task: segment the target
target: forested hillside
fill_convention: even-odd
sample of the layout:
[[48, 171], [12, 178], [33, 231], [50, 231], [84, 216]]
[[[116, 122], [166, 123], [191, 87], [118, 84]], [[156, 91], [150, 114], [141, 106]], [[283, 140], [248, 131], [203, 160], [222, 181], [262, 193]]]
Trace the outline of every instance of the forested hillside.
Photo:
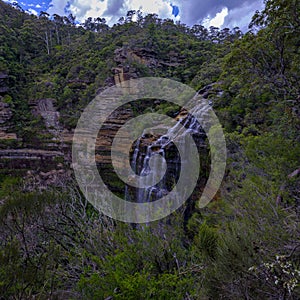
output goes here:
[[[231, 29], [206, 28], [199, 24], [189, 27], [182, 23], [159, 19], [157, 15], [143, 15], [138, 11], [130, 11], [113, 26], [109, 27], [103, 18], [89, 19], [79, 26], [74, 16], [50, 16], [45, 12], [36, 17], [0, 1], [0, 294], [0, 299], [244, 299], [300, 299], [300, 293], [300, 134], [300, 4], [298, 0], [266, 0], [264, 10], [254, 14], [248, 33], [243, 33], [237, 28]], [[170, 216], [162, 220], [145, 225], [127, 224], [110, 219], [93, 208], [81, 193], [72, 174], [71, 161], [71, 146], [73, 133], [82, 111], [97, 94], [116, 83], [149, 76], [168, 78], [188, 85], [196, 90], [205, 93], [223, 127], [227, 145], [227, 164], [226, 173], [220, 190], [207, 207], [199, 209], [190, 201]], [[150, 109], [176, 117], [181, 111], [157, 101]], [[148, 101], [132, 109], [130, 115], [147, 111]]]

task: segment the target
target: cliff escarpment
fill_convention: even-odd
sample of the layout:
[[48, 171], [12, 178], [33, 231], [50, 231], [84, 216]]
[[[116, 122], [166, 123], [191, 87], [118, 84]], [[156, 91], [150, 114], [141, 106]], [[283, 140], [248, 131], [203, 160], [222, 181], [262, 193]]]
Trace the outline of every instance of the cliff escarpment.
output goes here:
[[[66, 108], [59, 105], [59, 100], [53, 97], [37, 98], [33, 94], [28, 102], [28, 113], [34, 125], [19, 129], [16, 125], [18, 118], [17, 112], [11, 102], [7, 101], [9, 92], [7, 81], [8, 75], [3, 73], [0, 78], [0, 146], [0, 165], [2, 174], [13, 174], [29, 179], [33, 177], [44, 186], [48, 184], [59, 184], [60, 180], [70, 175], [71, 163], [71, 154], [72, 140], [75, 126], [66, 125], [65, 120]], [[104, 86], [98, 87], [98, 93], [107, 87], [116, 84], [121, 84], [127, 80], [142, 77], [141, 69], [149, 71], [152, 75], [157, 70], [169, 66], [175, 67], [183, 63], [182, 58], [178, 58], [171, 53], [168, 60], [157, 59], [157, 53], [147, 48], [138, 48], [130, 49], [126, 47], [117, 49], [114, 53], [114, 61], [116, 66], [111, 69], [110, 76], [106, 78]], [[96, 144], [96, 162], [101, 166], [102, 174], [114, 191], [120, 192], [120, 185], [117, 179], [111, 173], [110, 147], [115, 135], [122, 126], [131, 118], [147, 109], [147, 105], [159, 106], [159, 100], [154, 104], [146, 101], [142, 104], [132, 105], [116, 111], [109, 117], [100, 131], [101, 135]], [[85, 81], [84, 85], [74, 84], [83, 81], [76, 78], [67, 82], [67, 87], [74, 91], [79, 90], [83, 91], [87, 89], [89, 82]], [[44, 85], [51, 86], [51, 81]]]

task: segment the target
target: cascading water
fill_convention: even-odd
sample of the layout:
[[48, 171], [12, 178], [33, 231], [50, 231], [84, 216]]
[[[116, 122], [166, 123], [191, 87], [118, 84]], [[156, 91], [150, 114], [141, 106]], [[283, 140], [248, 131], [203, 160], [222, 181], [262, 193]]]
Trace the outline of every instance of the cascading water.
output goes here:
[[[183, 116], [179, 117], [177, 122], [173, 127], [169, 128], [165, 134], [158, 137], [152, 137], [151, 143], [144, 142], [149, 138], [148, 133], [144, 132], [142, 136], [135, 143], [131, 160], [131, 166], [135, 173], [142, 177], [146, 177], [146, 188], [136, 188], [135, 191], [130, 193], [127, 185], [126, 187], [125, 196], [127, 200], [133, 201], [138, 203], [154, 201], [169, 193], [178, 180], [182, 163], [181, 158], [174, 144], [175, 140], [180, 143], [188, 152], [189, 143], [185, 143], [185, 139], [186, 135], [192, 135], [198, 146], [205, 141], [205, 134], [197, 119], [206, 120], [206, 114], [211, 108], [207, 101], [199, 101], [198, 105], [191, 109], [189, 114], [183, 112]], [[164, 158], [168, 166], [167, 170], [163, 167], [162, 162]], [[158, 183], [156, 178], [162, 178]], [[159, 155], [163, 158], [156, 159]]]

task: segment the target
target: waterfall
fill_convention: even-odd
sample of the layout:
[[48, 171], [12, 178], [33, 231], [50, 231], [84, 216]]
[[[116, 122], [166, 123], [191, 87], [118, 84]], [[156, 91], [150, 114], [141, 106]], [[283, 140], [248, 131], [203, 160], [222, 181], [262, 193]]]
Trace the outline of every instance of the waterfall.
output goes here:
[[[131, 160], [131, 166], [135, 173], [142, 177], [146, 175], [146, 188], [136, 188], [131, 194], [127, 185], [124, 199], [140, 203], [154, 201], [162, 197], [170, 192], [177, 181], [179, 177], [182, 162], [179, 154], [173, 141], [178, 140], [187, 151], [189, 147], [188, 143], [184, 143], [186, 135], [192, 135], [195, 141], [198, 136], [198, 143], [205, 140], [205, 134], [197, 119], [205, 120], [207, 111], [211, 109], [209, 104], [205, 101], [200, 101], [197, 105], [191, 109], [189, 114], [185, 113], [177, 118], [177, 123], [172, 127], [168, 129], [166, 133], [158, 137], [152, 137], [153, 141], [146, 146], [144, 145], [147, 138], [146, 131], [135, 143]], [[167, 170], [161, 165], [164, 159], [167, 164]], [[156, 178], [162, 178], [158, 183]]]

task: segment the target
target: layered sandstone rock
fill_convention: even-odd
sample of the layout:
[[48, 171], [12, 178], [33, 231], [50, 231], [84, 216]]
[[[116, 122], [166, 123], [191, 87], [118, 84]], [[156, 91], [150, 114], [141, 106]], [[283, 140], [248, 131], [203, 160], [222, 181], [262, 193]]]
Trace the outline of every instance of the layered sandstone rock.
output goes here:
[[[42, 119], [44, 123], [45, 127], [40, 134], [44, 134], [48, 138], [30, 148], [25, 144], [17, 147], [13, 145], [2, 147], [0, 154], [0, 164], [1, 172], [11, 174], [15, 171], [27, 178], [36, 177], [35, 181], [42, 186], [49, 184], [56, 184], [61, 180], [59, 174], [65, 176], [71, 175], [66, 171], [72, 167], [72, 146], [74, 131], [63, 127], [60, 121], [60, 113], [56, 107], [56, 100], [51, 98], [33, 100], [29, 104], [33, 115]], [[95, 160], [101, 175], [105, 182], [117, 193], [124, 191], [124, 184], [122, 184], [113, 170], [111, 159], [111, 147], [115, 136], [128, 120], [134, 117], [133, 107], [128, 105], [121, 108], [115, 111], [111, 114], [105, 111], [111, 106], [109, 104], [115, 100], [114, 96], [108, 95], [101, 100], [101, 109], [105, 115], [109, 115], [99, 132], [95, 147]], [[169, 58], [164, 60], [158, 59], [158, 54], [148, 48], [135, 48], [133, 49], [121, 48], [115, 51], [115, 61], [117, 66], [112, 71], [112, 76], [106, 80], [106, 87], [118, 84], [129, 89], [131, 88], [128, 83], [129, 79], [138, 78], [140, 75], [135, 67], [136, 63], [143, 65], [149, 70], [153, 69], [176, 66], [182, 63], [184, 58], [174, 53], [169, 53]], [[17, 136], [11, 129], [8, 124], [12, 117], [12, 112], [8, 104], [3, 102], [0, 94], [0, 140], [19, 140]], [[145, 148], [159, 137], [153, 133], [141, 141], [141, 146], [145, 151]], [[124, 149], [124, 143], [120, 142], [117, 146], [116, 150], [122, 153], [129, 149]], [[187, 112], [182, 110], [177, 117], [177, 121], [187, 116]], [[120, 160], [116, 159], [114, 163], [122, 167], [124, 160], [120, 154]], [[6, 80], [5, 76], [0, 74], [0, 85]], [[105, 89], [105, 87], [100, 87], [99, 93]], [[129, 137], [123, 136], [124, 141]]]

